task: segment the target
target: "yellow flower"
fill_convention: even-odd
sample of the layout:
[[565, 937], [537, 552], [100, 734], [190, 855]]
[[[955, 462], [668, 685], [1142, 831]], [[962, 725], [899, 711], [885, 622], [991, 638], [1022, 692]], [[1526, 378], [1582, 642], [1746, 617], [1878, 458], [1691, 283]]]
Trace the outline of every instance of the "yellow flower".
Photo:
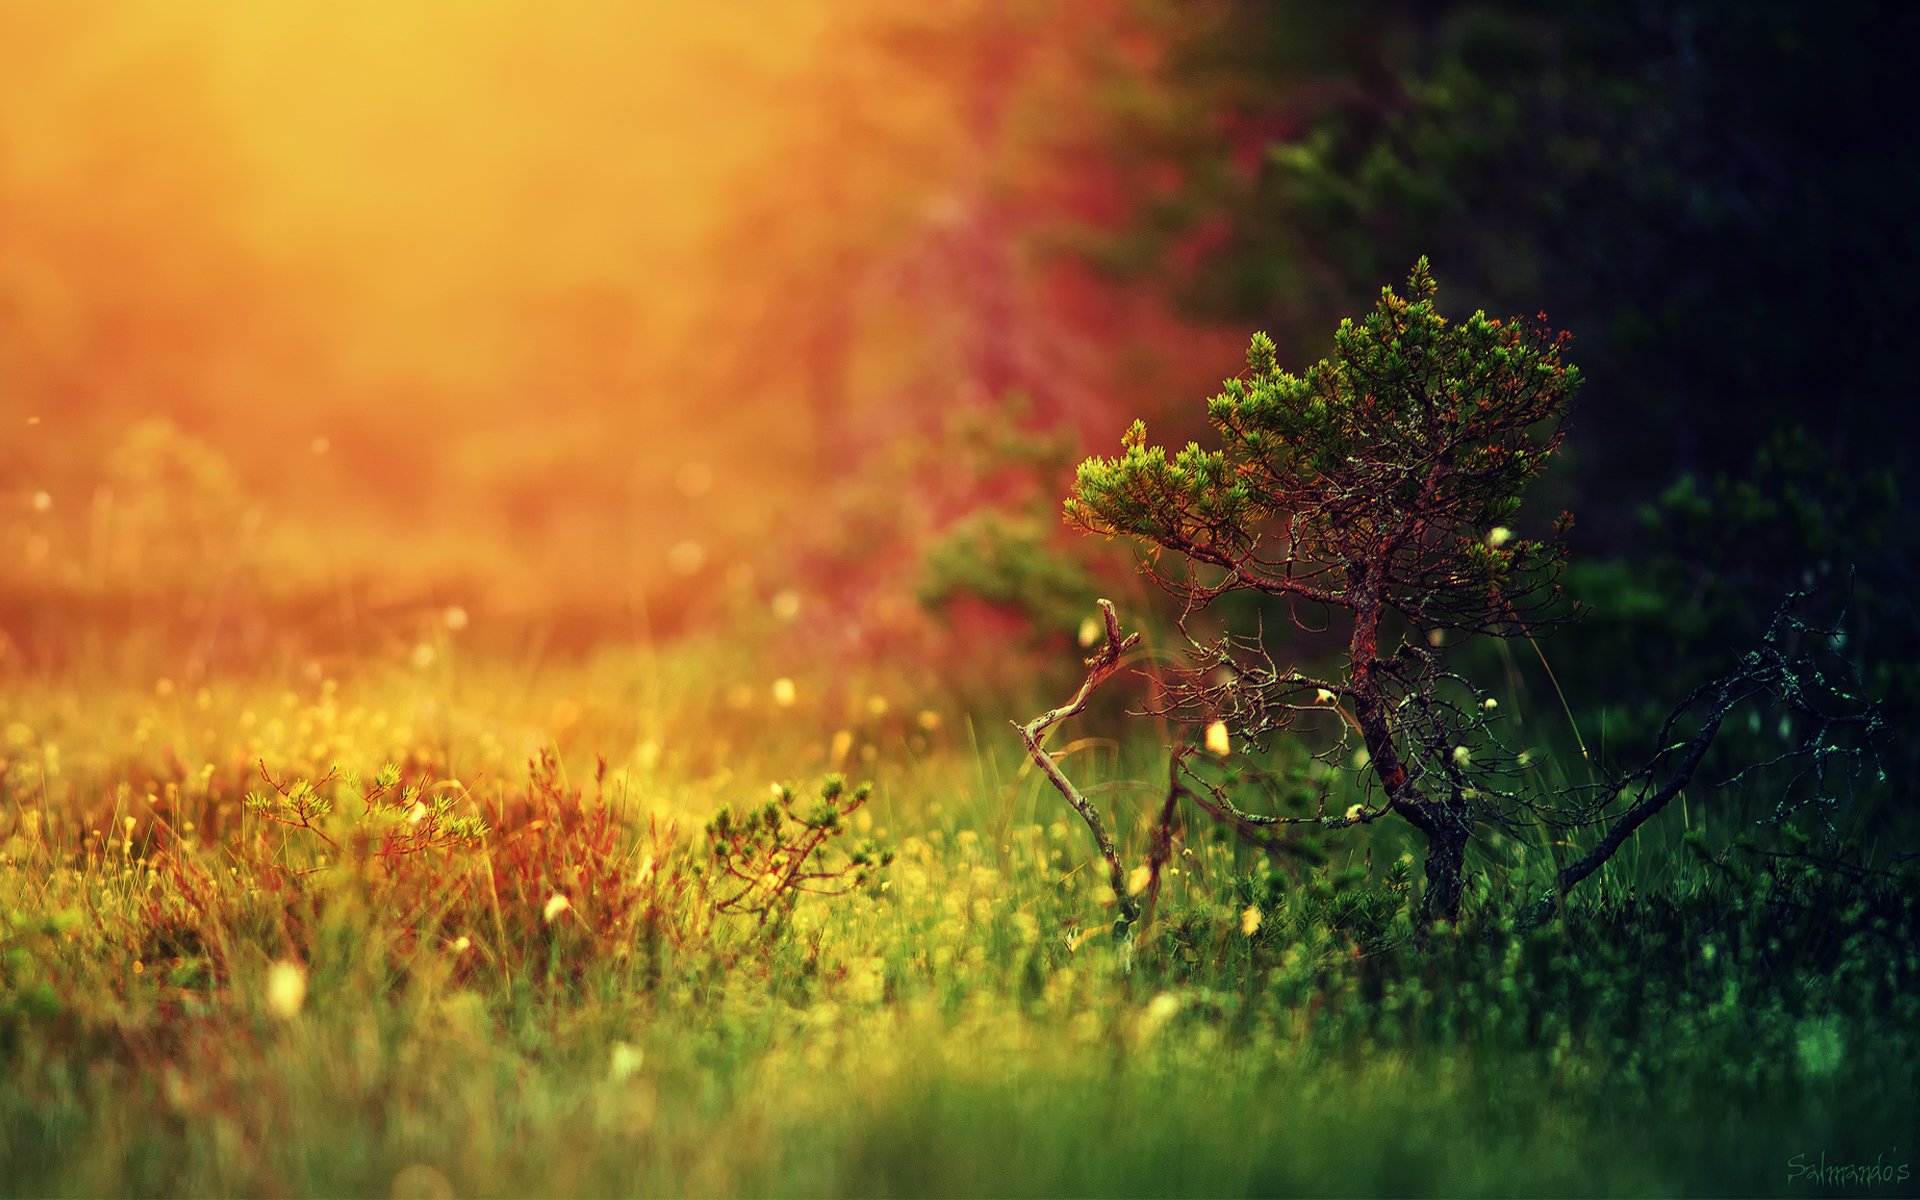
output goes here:
[[303, 1006], [307, 989], [305, 970], [297, 964], [286, 961], [278, 961], [271, 965], [266, 979], [265, 1002], [269, 1012], [280, 1019], [289, 1020], [298, 1014]]
[[1241, 914], [1241, 929], [1244, 936], [1251, 937], [1256, 933], [1263, 923], [1263, 915], [1258, 905], [1248, 905]]
[[1181, 998], [1171, 993], [1163, 992], [1158, 994], [1149, 1002], [1144, 1011], [1142, 1025], [1143, 1032], [1150, 1035], [1156, 1031], [1176, 1014], [1181, 1006]]
[[1231, 751], [1231, 743], [1228, 729], [1225, 721], [1217, 719], [1207, 726], [1205, 734], [1205, 747], [1209, 752], [1218, 756], [1227, 756]]
[[572, 907], [568, 897], [560, 893], [555, 893], [547, 901], [544, 908], [544, 920], [549, 924]]
[[624, 1041], [616, 1041], [612, 1047], [608, 1074], [610, 1079], [616, 1082], [627, 1080], [639, 1071], [644, 1061], [644, 1055], [642, 1049]]

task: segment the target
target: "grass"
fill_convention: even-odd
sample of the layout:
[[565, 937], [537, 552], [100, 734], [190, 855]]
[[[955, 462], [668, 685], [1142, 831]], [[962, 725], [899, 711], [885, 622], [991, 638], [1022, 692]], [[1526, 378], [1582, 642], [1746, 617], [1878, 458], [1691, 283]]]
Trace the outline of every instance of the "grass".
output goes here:
[[[24, 1195], [445, 1195], [1822, 1194], [1788, 1164], [1909, 1162], [1920, 1086], [1920, 953], [1913, 897], [1732, 857], [1655, 854], [1543, 927], [1524, 926], [1524, 860], [1489, 842], [1468, 916], [1424, 941], [1414, 935], [1396, 834], [1346, 844], [1325, 868], [1271, 867], [1193, 827], [1130, 973], [1107, 932], [1113, 902], [1074, 816], [1020, 760], [1004, 713], [963, 713], [900, 678], [795, 679], [790, 704], [736, 652], [711, 644], [533, 670], [512, 658], [463, 657], [450, 639], [412, 663], [204, 682], [23, 679], [0, 697], [0, 1192]], [[845, 897], [805, 896], [768, 917], [720, 912], [703, 829], [720, 806], [761, 807], [776, 779], [808, 791], [834, 769], [877, 784], [835, 845], [870, 837], [894, 855], [877, 878]], [[1157, 750], [1145, 735], [1122, 744], [1088, 739], [1065, 762], [1118, 821], [1131, 862], [1143, 856]], [[275, 808], [259, 764], [279, 782], [314, 780], [332, 810]], [[430, 808], [360, 801], [388, 762]]]

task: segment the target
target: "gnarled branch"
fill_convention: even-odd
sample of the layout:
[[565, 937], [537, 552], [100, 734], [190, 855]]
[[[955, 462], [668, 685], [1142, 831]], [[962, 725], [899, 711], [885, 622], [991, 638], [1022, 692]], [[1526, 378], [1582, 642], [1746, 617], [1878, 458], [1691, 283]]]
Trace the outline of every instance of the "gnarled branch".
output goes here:
[[1120, 669], [1122, 655], [1139, 641], [1139, 632], [1122, 636], [1113, 602], [1103, 598], [1097, 602], [1103, 614], [1105, 642], [1094, 655], [1085, 660], [1089, 673], [1068, 704], [1048, 711], [1026, 723], [1012, 722], [1020, 734], [1033, 761], [1087, 824], [1108, 867], [1111, 885], [1116, 896], [1120, 914], [1115, 924], [1115, 933], [1126, 940], [1140, 915], [1139, 907], [1128, 891], [1126, 873], [1120, 861], [1117, 847], [1098, 808], [1070, 781], [1043, 745], [1043, 737], [1056, 723], [1082, 712], [1093, 691]]

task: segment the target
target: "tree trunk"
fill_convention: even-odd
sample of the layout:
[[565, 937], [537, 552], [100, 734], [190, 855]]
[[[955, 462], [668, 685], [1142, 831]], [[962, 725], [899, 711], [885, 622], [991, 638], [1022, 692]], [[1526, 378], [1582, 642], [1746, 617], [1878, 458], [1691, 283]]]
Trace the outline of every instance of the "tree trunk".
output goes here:
[[1464, 890], [1464, 857], [1473, 826], [1466, 806], [1429, 799], [1412, 780], [1398, 753], [1388, 709], [1378, 681], [1377, 642], [1381, 611], [1377, 597], [1363, 590], [1356, 601], [1354, 630], [1350, 643], [1351, 662], [1350, 675], [1354, 685], [1355, 713], [1374, 771], [1395, 810], [1429, 839], [1425, 868], [1427, 885], [1421, 913], [1426, 922], [1457, 920]]
[[1427, 921], [1457, 921], [1464, 891], [1464, 854], [1472, 831], [1472, 821], [1459, 806], [1451, 804], [1427, 805], [1428, 824], [1421, 826], [1429, 841], [1425, 865], [1426, 889], [1422, 905], [1422, 916]]

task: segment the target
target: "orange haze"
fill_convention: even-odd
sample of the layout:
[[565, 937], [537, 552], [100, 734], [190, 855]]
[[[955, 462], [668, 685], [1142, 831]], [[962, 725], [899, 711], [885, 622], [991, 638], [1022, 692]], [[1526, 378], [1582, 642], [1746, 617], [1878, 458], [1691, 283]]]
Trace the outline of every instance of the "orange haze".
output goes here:
[[[950, 329], [954, 354], [985, 365], [958, 395], [1008, 389], [1068, 358], [1009, 334], [1045, 325], [1020, 308], [1081, 302], [1040, 296], [1005, 249], [1022, 217], [1003, 201], [1011, 123], [998, 99], [1016, 65], [1070, 93], [1060, 28], [999, 29], [947, 76], [860, 55], [861, 3], [436, 0], [0, 0], [0, 472], [5, 594], [137, 594], [235, 579], [297, 591], [301, 579], [444, 604], [459, 589], [504, 606], [629, 601], [659, 578], [767, 590], [740, 567], [752, 545], [834, 517], [804, 508], [807, 482], [832, 476], [845, 444], [808, 433], [847, 393], [907, 387], [916, 349], [853, 356], [851, 341]], [[1098, 0], [1043, 9], [1098, 41]], [[895, 236], [925, 250], [874, 268], [861, 255]], [[874, 317], [861, 329], [833, 315], [857, 292]], [[894, 296], [916, 286], [930, 301], [906, 318]], [[923, 387], [916, 404], [938, 410], [948, 393]]]

